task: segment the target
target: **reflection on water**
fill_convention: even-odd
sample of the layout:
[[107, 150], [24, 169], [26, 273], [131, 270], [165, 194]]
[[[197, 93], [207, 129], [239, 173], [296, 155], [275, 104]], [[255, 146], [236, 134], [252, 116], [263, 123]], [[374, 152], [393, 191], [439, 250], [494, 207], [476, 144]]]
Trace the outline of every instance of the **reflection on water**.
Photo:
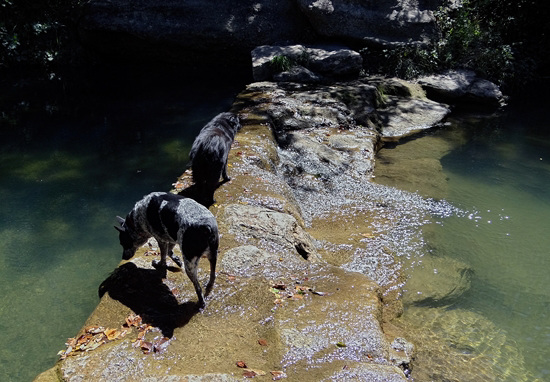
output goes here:
[[91, 90], [97, 93], [76, 117], [52, 118], [45, 117], [22, 120], [19, 129], [3, 125], [0, 134], [0, 283], [3, 294], [0, 304], [0, 381], [28, 381], [54, 364], [57, 351], [63, 349], [67, 338], [75, 335], [98, 302], [97, 288], [121, 260], [121, 252], [114, 226], [116, 214], [124, 216], [138, 199], [153, 190], [167, 191], [187, 164], [189, 147], [198, 130], [214, 115], [229, 108], [234, 97], [241, 87], [240, 83], [207, 85], [201, 81], [193, 84], [173, 78], [168, 81], [132, 82], [99, 84]]
[[[413, 334], [424, 348], [419, 355], [433, 369], [425, 375], [432, 377], [445, 367], [445, 357], [434, 358], [444, 345], [456, 351], [453, 369], [459, 360], [464, 362], [459, 380], [533, 381], [550, 379], [550, 368], [547, 361], [550, 357], [550, 238], [548, 231], [550, 220], [550, 121], [543, 107], [529, 109], [511, 109], [502, 117], [474, 121], [463, 120], [430, 135], [381, 152], [381, 161], [376, 171], [377, 181], [431, 197], [444, 198], [466, 213], [439, 220], [424, 228], [428, 245], [424, 260], [418, 259], [429, 268], [419, 283], [411, 278], [405, 298], [409, 303], [405, 317], [417, 332]], [[471, 271], [462, 293], [450, 300], [432, 300], [419, 305], [418, 290], [435, 278], [442, 269], [432, 266], [431, 258], [443, 259], [448, 258], [458, 261]], [[431, 176], [422, 178], [423, 169], [435, 169]], [[429, 339], [446, 343], [439, 348], [429, 344]], [[384, 162], [393, 167], [393, 176], [387, 172]], [[409, 171], [411, 164], [416, 165], [415, 171]], [[441, 289], [446, 285], [439, 283], [435, 286]]]

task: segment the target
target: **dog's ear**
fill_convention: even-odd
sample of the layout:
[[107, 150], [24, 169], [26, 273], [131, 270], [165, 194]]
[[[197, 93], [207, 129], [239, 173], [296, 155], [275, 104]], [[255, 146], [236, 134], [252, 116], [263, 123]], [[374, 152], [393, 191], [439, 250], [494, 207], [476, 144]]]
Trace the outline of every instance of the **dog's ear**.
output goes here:
[[118, 222], [122, 225], [125, 223], [125, 219], [119, 216], [116, 216]]
[[125, 228], [123, 227], [118, 226], [114, 226], [115, 229], [120, 232], [126, 232]]

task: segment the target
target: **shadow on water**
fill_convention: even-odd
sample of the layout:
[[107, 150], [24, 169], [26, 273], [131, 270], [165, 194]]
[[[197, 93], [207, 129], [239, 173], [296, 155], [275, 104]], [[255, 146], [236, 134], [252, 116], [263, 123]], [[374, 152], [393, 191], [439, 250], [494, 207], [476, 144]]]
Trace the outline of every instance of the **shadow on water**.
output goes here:
[[100, 299], [106, 292], [112, 298], [126, 305], [142, 318], [145, 322], [160, 329], [165, 337], [172, 338], [174, 329], [186, 325], [189, 321], [199, 310], [197, 303], [193, 302], [186, 302], [180, 305], [172, 292], [162, 281], [165, 276], [166, 270], [148, 269], [138, 268], [134, 263], [128, 262], [117, 268], [100, 286], [98, 292]]

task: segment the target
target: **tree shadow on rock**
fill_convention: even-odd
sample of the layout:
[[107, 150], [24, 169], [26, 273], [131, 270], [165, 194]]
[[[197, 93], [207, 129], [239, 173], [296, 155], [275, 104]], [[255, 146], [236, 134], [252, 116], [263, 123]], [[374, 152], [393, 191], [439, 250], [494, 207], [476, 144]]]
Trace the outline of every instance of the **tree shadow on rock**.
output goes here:
[[98, 292], [100, 299], [107, 291], [110, 297], [125, 305], [141, 316], [143, 321], [160, 329], [165, 337], [172, 337], [175, 328], [184, 326], [188, 323], [192, 316], [199, 312], [198, 304], [194, 302], [186, 302], [180, 305], [170, 289], [162, 282], [167, 270], [147, 269], [139, 268], [131, 261], [117, 268], [100, 286]]

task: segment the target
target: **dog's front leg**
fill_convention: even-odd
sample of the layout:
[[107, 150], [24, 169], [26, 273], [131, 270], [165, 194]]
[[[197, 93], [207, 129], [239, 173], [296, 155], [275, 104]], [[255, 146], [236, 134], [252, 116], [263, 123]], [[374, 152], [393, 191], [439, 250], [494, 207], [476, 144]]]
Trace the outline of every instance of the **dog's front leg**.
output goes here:
[[159, 260], [154, 260], [152, 263], [153, 267], [159, 271], [162, 272], [164, 278], [166, 275], [167, 266], [166, 262], [166, 258], [169, 253], [171, 258], [171, 253], [172, 253], [171, 249], [174, 247], [170, 243], [162, 242], [158, 240], [156, 241], [158, 242], [160, 249], [160, 254], [161, 258], [159, 262]]
[[181, 269], [183, 266], [183, 264], [180, 258], [175, 254], [174, 254], [173, 250], [175, 246], [175, 244], [170, 244], [168, 248], [168, 255]]

